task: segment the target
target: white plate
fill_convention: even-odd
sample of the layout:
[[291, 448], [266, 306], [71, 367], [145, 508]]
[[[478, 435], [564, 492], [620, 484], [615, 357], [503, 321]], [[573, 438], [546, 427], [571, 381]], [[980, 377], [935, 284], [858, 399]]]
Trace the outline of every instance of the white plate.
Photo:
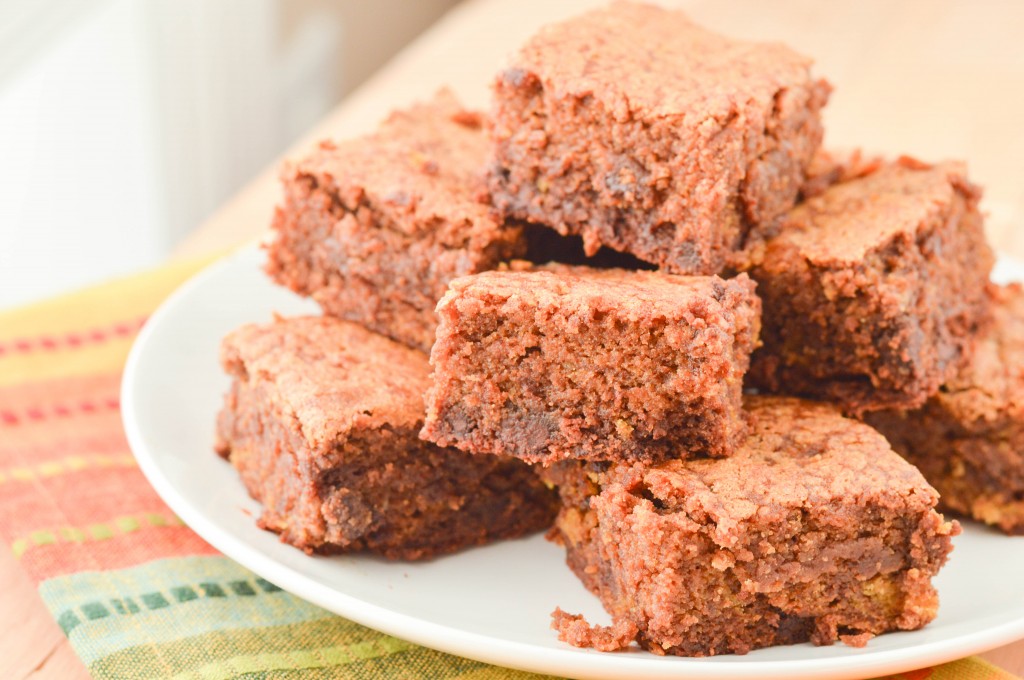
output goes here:
[[[312, 557], [279, 542], [275, 535], [256, 529], [253, 519], [260, 509], [248, 496], [230, 466], [212, 452], [214, 420], [228, 382], [217, 362], [220, 337], [244, 322], [271, 320], [273, 311], [288, 315], [318, 312], [316, 306], [271, 284], [260, 270], [262, 255], [252, 246], [210, 267], [185, 284], [155, 313], [140, 334], [130, 356], [123, 379], [122, 410], [129, 442], [146, 476], [169, 506], [195, 531], [219, 550], [287, 591], [362, 624], [429, 647], [499, 665], [574, 677], [615, 678], [865, 678], [941, 663], [1007, 643], [1024, 636], [1024, 538], [1010, 538], [968, 522], [949, 563], [936, 580], [942, 603], [939, 617], [924, 630], [881, 635], [861, 650], [839, 645], [816, 648], [807, 644], [759, 650], [747, 655], [694, 659], [656, 656], [639, 650], [611, 654], [577, 649], [559, 642], [548, 624], [554, 607], [586, 614], [593, 622], [609, 622], [601, 607], [565, 566], [563, 551], [538, 536], [472, 550], [426, 563], [391, 563], [364, 556]], [[1002, 263], [1003, 276], [1022, 277], [1024, 267]]]

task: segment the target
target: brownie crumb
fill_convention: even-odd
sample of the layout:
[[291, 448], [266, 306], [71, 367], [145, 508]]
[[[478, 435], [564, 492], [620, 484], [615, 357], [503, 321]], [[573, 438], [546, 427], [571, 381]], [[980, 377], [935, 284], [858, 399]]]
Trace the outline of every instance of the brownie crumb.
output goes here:
[[860, 648], [865, 647], [870, 640], [876, 636], [869, 632], [864, 632], [857, 634], [841, 634], [838, 636], [841, 642], [851, 647]]
[[866, 415], [865, 420], [884, 434], [896, 450], [919, 469], [940, 494], [940, 506], [996, 527], [1010, 535], [1024, 535], [1024, 371], [1024, 291], [1018, 283], [1007, 286], [991, 285], [988, 290], [994, 313], [993, 326], [977, 337], [978, 346], [969, 363], [920, 409], [883, 411]]
[[629, 647], [633, 642], [639, 630], [635, 624], [625, 620], [618, 620], [611, 626], [590, 625], [583, 616], [570, 614], [557, 607], [552, 614], [552, 629], [558, 631], [558, 639], [579, 648], [591, 648], [605, 652], [618, 651]]

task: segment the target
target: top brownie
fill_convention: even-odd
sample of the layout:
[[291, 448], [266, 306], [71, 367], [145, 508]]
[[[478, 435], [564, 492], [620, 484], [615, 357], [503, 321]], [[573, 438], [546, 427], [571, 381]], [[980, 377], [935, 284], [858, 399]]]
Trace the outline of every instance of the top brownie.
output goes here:
[[862, 176], [835, 184], [792, 210], [779, 234], [760, 247], [752, 248], [747, 266], [764, 302], [763, 346], [754, 356], [750, 376], [752, 385], [769, 391], [807, 395], [839, 402], [850, 414], [886, 408], [912, 408], [920, 405], [957, 371], [973, 352], [975, 334], [988, 323], [990, 312], [985, 290], [994, 258], [985, 240], [977, 187], [968, 182], [963, 164], [953, 162], [931, 165], [905, 158], [870, 169]]
[[681, 456], [727, 456], [746, 433], [741, 400], [742, 380], [758, 336], [760, 305], [750, 278], [687, 277], [656, 272], [548, 265], [536, 271], [493, 271], [454, 280], [438, 307], [440, 323], [431, 356], [434, 382], [426, 398], [427, 416], [421, 437], [472, 452], [515, 456], [527, 461], [548, 463], [562, 459], [652, 461]]
[[829, 85], [810, 76], [810, 61], [783, 46], [731, 40], [697, 27], [682, 13], [641, 4], [619, 3], [540, 30], [516, 55], [494, 84], [494, 131], [497, 152], [488, 180], [495, 206], [506, 215], [550, 225], [563, 234], [581, 234], [591, 255], [602, 245], [625, 251], [674, 273], [713, 274], [722, 269], [730, 252], [740, 247], [752, 226], [769, 231], [795, 202], [806, 169], [823, 136], [819, 112], [828, 97]]
[[314, 153], [295, 165], [286, 165], [282, 176], [285, 198], [274, 219], [275, 239], [268, 249], [267, 271], [275, 280], [318, 301], [326, 313], [359, 323], [412, 347], [429, 351], [437, 324], [433, 309], [452, 278], [497, 267], [497, 263], [526, 252], [519, 227], [507, 228], [493, 218], [488, 206], [478, 201], [483, 187], [482, 173], [491, 148], [480, 115], [464, 110], [449, 91], [440, 91], [432, 100], [392, 114], [374, 134], [343, 142], [322, 142]]

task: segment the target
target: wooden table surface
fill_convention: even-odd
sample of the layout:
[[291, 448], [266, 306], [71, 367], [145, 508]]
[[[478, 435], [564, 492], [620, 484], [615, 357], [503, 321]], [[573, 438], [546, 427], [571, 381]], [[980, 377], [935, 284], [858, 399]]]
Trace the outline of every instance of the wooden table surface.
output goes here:
[[[969, 3], [952, 0], [893, 1], [889, 0], [778, 0], [768, 4], [757, 0], [695, 0], [670, 3], [685, 7], [700, 22], [733, 36], [780, 40], [817, 59], [817, 70], [837, 87], [825, 115], [828, 144], [834, 147], [859, 147], [890, 153], [909, 153], [925, 159], [967, 158], [973, 180], [985, 186], [989, 236], [999, 252], [1024, 257], [1024, 138], [1019, 121], [1024, 111], [1024, 55], [1019, 36], [1024, 35], [1024, 3], [991, 0]], [[319, 138], [349, 136], [369, 129], [391, 109], [430, 94], [447, 83], [471, 105], [486, 106], [490, 79], [507, 54], [541, 24], [601, 3], [593, 0], [468, 0], [450, 13], [341, 104], [286, 155], [297, 155]], [[5, 593], [0, 611], [0, 678], [84, 679], [88, 675], [10, 554], [0, 552], [0, 592]], [[263, 234], [278, 196], [275, 165], [266, 169], [180, 246], [177, 256], [191, 256], [225, 248]], [[990, 662], [1024, 676], [1024, 641], [985, 653]]]

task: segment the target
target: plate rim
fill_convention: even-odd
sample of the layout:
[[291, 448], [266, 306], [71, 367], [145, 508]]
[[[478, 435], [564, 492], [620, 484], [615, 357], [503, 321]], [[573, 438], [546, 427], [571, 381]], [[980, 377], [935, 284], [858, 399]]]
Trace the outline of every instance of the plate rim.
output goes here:
[[[136, 395], [141, 388], [137, 379], [151, 337], [164, 327], [164, 320], [179, 303], [218, 274], [247, 260], [260, 246], [253, 241], [202, 268], [178, 286], [149, 317], [132, 344], [121, 380], [121, 417], [128, 444], [144, 476], [164, 502], [192, 530], [221, 553], [288, 592], [333, 613], [386, 634], [436, 650], [500, 666], [545, 674], [553, 673], [575, 677], [612, 678], [627, 674], [652, 679], [685, 677], [713, 680], [732, 678], [827, 678], [849, 680], [906, 671], [956, 660], [1024, 639], [1024, 613], [1017, 619], [947, 639], [930, 641], [907, 647], [866, 652], [862, 655], [790, 660], [760, 660], [729, 663], [728, 655], [707, 658], [663, 657], [651, 654], [620, 655], [573, 648], [552, 649], [467, 631], [395, 611], [337, 590], [269, 556], [216, 523], [190, 502], [161, 469], [158, 456], [150, 448], [136, 416]], [[1024, 263], [1000, 257], [1001, 267], [1024, 267]]]

